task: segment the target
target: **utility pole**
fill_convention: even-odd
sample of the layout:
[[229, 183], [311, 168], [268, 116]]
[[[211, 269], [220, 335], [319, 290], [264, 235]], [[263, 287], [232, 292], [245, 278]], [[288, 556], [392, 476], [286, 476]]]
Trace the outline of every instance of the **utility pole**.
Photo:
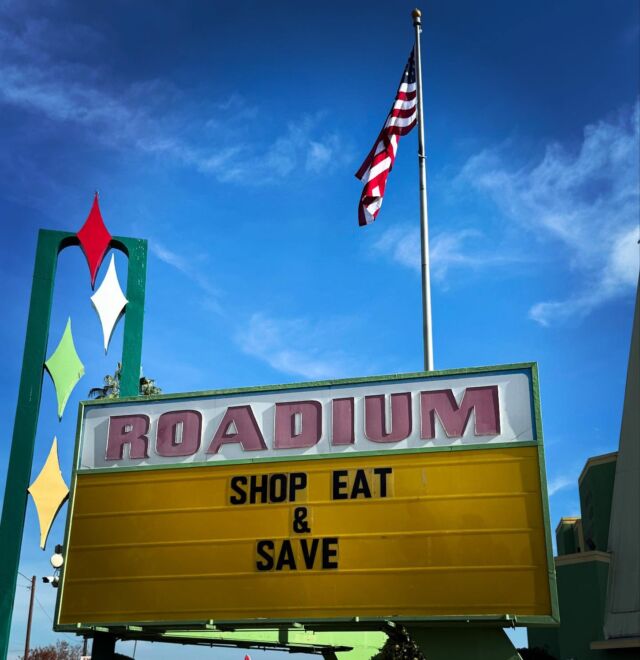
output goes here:
[[24, 660], [28, 660], [30, 649], [30, 636], [32, 620], [33, 608], [35, 596], [36, 576], [32, 576], [31, 582], [30, 593], [30, 600], [26, 633], [25, 645]]

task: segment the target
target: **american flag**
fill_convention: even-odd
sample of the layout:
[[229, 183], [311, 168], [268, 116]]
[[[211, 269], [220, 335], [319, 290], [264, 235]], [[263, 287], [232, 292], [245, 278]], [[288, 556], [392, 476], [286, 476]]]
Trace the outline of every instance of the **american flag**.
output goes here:
[[410, 132], [417, 122], [417, 100], [414, 52], [413, 49], [404, 70], [392, 108], [373, 147], [355, 176], [365, 183], [358, 207], [358, 218], [360, 227], [372, 223], [377, 216], [381, 207], [388, 177], [395, 160], [399, 138]]

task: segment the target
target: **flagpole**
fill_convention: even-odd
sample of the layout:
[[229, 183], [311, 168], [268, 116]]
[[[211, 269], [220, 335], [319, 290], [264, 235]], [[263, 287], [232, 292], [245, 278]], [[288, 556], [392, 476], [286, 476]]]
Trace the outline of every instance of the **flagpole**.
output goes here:
[[429, 259], [428, 210], [427, 204], [426, 163], [423, 112], [422, 81], [420, 38], [421, 30], [421, 11], [417, 8], [412, 11], [413, 23], [415, 30], [415, 52], [418, 120], [418, 149], [419, 171], [420, 212], [421, 226], [421, 262], [422, 284], [423, 328], [424, 371], [434, 371], [431, 312], [431, 299]]

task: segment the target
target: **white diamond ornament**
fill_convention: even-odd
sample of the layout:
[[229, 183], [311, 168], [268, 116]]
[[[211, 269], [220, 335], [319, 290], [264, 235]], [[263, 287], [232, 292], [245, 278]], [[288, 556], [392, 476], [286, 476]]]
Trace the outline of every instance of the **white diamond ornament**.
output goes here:
[[94, 307], [97, 313], [102, 326], [104, 343], [105, 354], [107, 352], [109, 343], [114, 329], [125, 307], [128, 302], [120, 286], [116, 271], [114, 255], [112, 255], [108, 269], [104, 279], [98, 289], [91, 298]]

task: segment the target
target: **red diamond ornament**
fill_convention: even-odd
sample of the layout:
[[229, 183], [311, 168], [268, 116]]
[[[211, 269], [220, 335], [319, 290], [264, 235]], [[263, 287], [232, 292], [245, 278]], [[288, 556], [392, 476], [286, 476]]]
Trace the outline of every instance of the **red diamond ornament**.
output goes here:
[[106, 228], [100, 210], [98, 200], [98, 195], [96, 192], [91, 210], [82, 228], [77, 232], [77, 236], [88, 263], [90, 271], [92, 288], [94, 287], [96, 276], [103, 259], [109, 247], [112, 237]]

